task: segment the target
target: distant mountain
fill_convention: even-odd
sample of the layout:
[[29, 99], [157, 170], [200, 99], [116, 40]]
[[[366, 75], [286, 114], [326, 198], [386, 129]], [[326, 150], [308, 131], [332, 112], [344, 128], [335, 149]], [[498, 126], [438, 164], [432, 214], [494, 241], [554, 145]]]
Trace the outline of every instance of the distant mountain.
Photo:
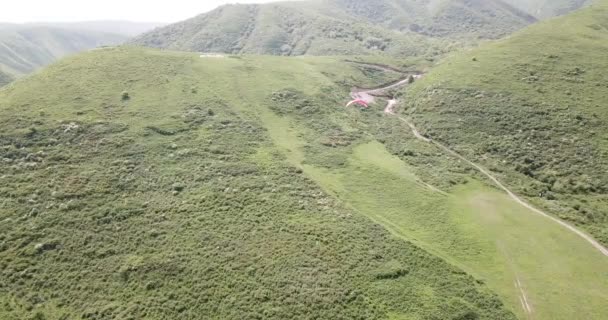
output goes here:
[[502, 0], [538, 18], [543, 19], [566, 14], [590, 4], [593, 0]]
[[102, 20], [100, 21], [89, 21], [65, 23], [39, 23], [29, 24], [32, 26], [39, 26], [60, 28], [72, 30], [101, 32], [118, 34], [131, 37], [147, 32], [159, 27], [166, 25], [166, 23], [154, 22], [137, 22], [118, 20]]
[[444, 47], [432, 39], [413, 33], [403, 33], [373, 25], [358, 18], [343, 13], [335, 14], [325, 9], [336, 9], [316, 2], [295, 2], [261, 5], [227, 5], [213, 11], [179, 23], [160, 28], [136, 38], [132, 43], [137, 45], [185, 51], [264, 54], [281, 55], [334, 55], [371, 54], [382, 52], [398, 55], [417, 55], [425, 53], [431, 48], [439, 50]]
[[534, 17], [501, 1], [461, 0], [431, 1], [397, 0], [324, 0], [320, 1], [285, 2], [260, 5], [228, 5], [185, 21], [154, 30], [135, 38], [131, 43], [145, 46], [178, 50], [289, 55], [303, 55], [368, 54], [381, 52], [414, 54], [427, 52], [440, 41], [439, 49], [449, 47], [448, 41], [456, 39], [460, 42], [482, 38], [499, 38], [536, 21]]
[[17, 76], [29, 73], [66, 55], [106, 45], [116, 45], [124, 42], [128, 38], [117, 34], [88, 31], [80, 31], [49, 27], [14, 25], [0, 25], [0, 68], [7, 72]]
[[436, 37], [451, 36], [458, 35], [471, 37], [496, 38], [512, 32], [536, 21], [536, 18], [500, 0], [446, 0], [424, 1], [402, 0], [325, 0], [326, 3], [335, 8], [335, 12], [344, 11], [351, 15], [375, 24], [380, 24], [388, 28], [403, 31], [410, 31]]
[[1, 70], [0, 71], [0, 87], [1, 87], [13, 81], [14, 79], [11, 75], [6, 73]]

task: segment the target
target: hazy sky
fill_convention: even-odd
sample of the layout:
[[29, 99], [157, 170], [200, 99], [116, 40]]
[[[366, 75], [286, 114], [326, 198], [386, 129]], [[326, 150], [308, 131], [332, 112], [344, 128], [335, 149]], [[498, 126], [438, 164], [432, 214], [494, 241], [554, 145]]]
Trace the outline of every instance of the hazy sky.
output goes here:
[[24, 22], [104, 20], [113, 19], [158, 22], [173, 22], [186, 19], [214, 8], [223, 4], [232, 3], [258, 3], [273, 2], [277, 0], [3, 0], [0, 12], [0, 22], [7, 22], [20, 23]]

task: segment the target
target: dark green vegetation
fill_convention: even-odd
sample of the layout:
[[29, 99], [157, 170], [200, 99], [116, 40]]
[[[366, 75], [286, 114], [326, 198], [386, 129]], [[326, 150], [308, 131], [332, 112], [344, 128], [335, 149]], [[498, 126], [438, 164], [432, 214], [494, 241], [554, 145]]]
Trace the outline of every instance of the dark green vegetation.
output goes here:
[[41, 67], [49, 64], [66, 55], [71, 54], [105, 45], [115, 45], [124, 42], [127, 38], [121, 35], [89, 31], [81, 31], [58, 28], [37, 26], [0, 25], [0, 67], [3, 71], [16, 76], [27, 74]]
[[507, 40], [484, 46], [477, 50], [458, 55], [444, 62], [432, 72], [406, 96], [411, 103], [405, 113], [410, 114], [428, 135], [451, 146], [471, 158], [478, 159], [493, 170], [520, 193], [529, 197], [559, 217], [584, 228], [603, 243], [608, 245], [608, 112], [605, 107], [608, 102], [606, 69], [608, 65], [608, 6], [604, 0], [589, 8], [565, 17], [541, 23], [517, 34]]
[[[351, 82], [367, 77], [357, 69], [333, 59], [294, 59], [271, 57], [200, 58], [196, 55], [165, 53], [148, 50], [123, 48], [100, 50], [66, 59], [0, 92], [0, 181], [0, 319], [177, 319], [215, 318], [230, 319], [379, 319], [514, 319], [514, 315], [480, 282], [459, 269], [396, 237], [319, 188], [302, 170], [288, 161], [270, 136], [263, 118], [269, 107], [284, 99], [286, 107], [301, 113], [333, 106], [338, 110]], [[316, 128], [325, 138], [347, 142], [350, 135], [339, 128]], [[315, 148], [333, 148], [330, 141]], [[312, 154], [311, 162], [326, 163]]]
[[422, 55], [435, 56], [481, 38], [494, 38], [503, 36], [534, 22], [535, 18], [500, 1], [470, 1], [458, 0], [422, 2], [407, 0], [365, 0], [359, 1], [339, 0], [272, 3], [263, 5], [227, 5], [197, 17], [150, 32], [135, 39], [134, 44], [175, 50], [209, 52], [268, 54], [279, 55], [305, 55], [386, 54], [400, 56]]

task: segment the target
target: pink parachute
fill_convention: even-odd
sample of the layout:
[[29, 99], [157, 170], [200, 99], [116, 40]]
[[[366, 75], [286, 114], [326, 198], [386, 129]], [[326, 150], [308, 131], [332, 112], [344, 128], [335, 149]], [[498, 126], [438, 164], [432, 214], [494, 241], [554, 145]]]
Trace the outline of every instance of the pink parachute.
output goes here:
[[349, 107], [355, 104], [357, 104], [365, 108], [369, 108], [369, 107], [368, 103], [364, 100], [360, 99], [356, 99], [351, 101], [345, 106], [348, 107]]

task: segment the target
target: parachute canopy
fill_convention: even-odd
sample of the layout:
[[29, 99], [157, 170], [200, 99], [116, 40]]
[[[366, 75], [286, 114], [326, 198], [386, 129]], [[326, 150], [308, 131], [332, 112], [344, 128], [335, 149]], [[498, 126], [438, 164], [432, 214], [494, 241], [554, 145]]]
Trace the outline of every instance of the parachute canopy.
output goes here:
[[356, 99], [351, 101], [345, 106], [348, 107], [349, 107], [356, 104], [361, 106], [365, 108], [369, 108], [369, 106], [367, 102], [361, 99]]

